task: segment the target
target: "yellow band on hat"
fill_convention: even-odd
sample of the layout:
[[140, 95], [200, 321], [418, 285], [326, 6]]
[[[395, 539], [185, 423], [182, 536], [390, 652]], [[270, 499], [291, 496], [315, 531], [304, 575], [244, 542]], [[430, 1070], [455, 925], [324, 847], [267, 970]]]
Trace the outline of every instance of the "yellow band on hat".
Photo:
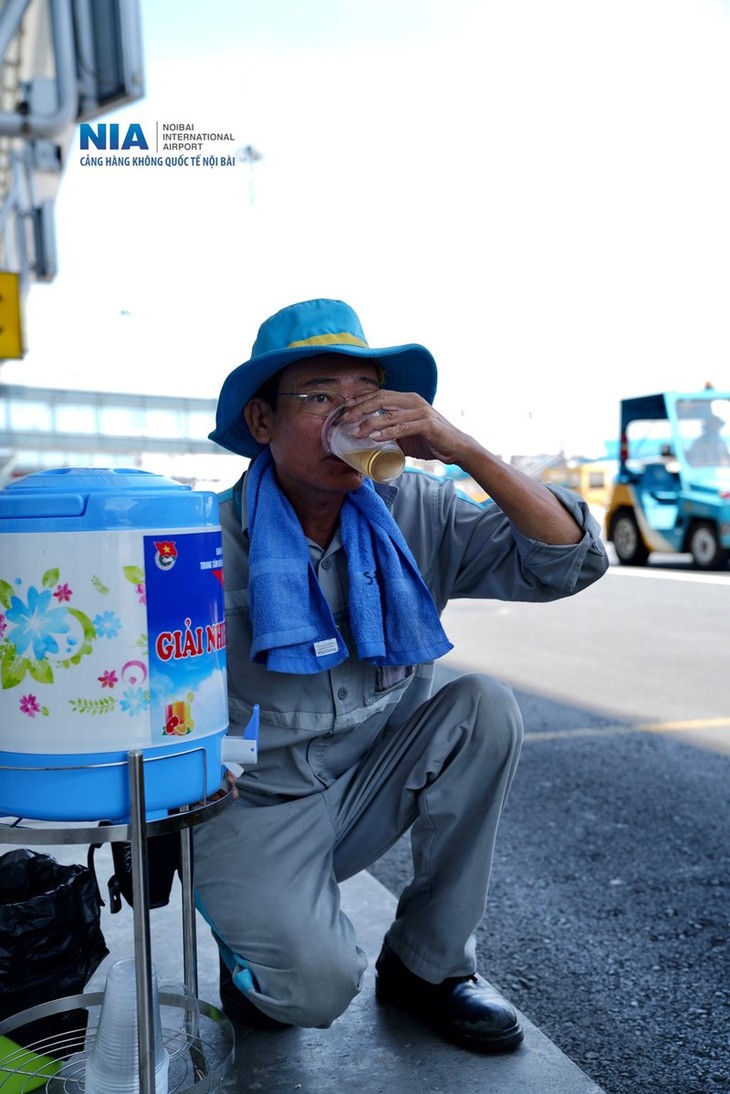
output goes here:
[[362, 339], [346, 332], [341, 333], [316, 335], [309, 338], [289, 343], [287, 348], [294, 348], [312, 345], [349, 344], [355, 345], [366, 348], [369, 348], [367, 343]]

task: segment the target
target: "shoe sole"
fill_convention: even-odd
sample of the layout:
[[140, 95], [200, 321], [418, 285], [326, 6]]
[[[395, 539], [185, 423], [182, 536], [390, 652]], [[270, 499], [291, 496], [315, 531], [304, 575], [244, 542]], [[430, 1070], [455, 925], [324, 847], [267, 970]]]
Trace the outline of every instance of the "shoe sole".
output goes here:
[[524, 1033], [521, 1027], [517, 1024], [498, 1036], [493, 1037], [486, 1041], [477, 1037], [471, 1037], [467, 1032], [454, 1031], [435, 1022], [432, 1028], [446, 1040], [458, 1046], [483, 1054], [497, 1054], [510, 1052], [516, 1050], [522, 1043], [524, 1039]]

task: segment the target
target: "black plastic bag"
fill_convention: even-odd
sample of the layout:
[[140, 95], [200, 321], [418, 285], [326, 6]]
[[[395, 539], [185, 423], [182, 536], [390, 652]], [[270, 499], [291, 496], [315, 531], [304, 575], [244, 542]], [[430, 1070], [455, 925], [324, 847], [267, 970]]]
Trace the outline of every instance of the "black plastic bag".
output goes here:
[[[82, 993], [90, 978], [109, 952], [100, 927], [100, 905], [95, 878], [87, 868], [79, 864], [62, 865], [50, 856], [19, 848], [0, 856], [0, 1021], [30, 1007], [66, 996]], [[13, 1040], [25, 1046], [43, 1038], [56, 1038], [71, 1030], [85, 1027], [87, 1016], [85, 1009], [41, 1019], [12, 1033]]]
[[[180, 833], [174, 832], [147, 838], [149, 909], [156, 909], [168, 905], [175, 874], [182, 875]], [[107, 882], [111, 913], [117, 913], [122, 909], [121, 897], [133, 908], [132, 848], [130, 842], [111, 842], [114, 872]], [[103, 844], [91, 844], [86, 862], [89, 869], [95, 872], [94, 853]], [[101, 821], [98, 826], [103, 827], [113, 822]]]

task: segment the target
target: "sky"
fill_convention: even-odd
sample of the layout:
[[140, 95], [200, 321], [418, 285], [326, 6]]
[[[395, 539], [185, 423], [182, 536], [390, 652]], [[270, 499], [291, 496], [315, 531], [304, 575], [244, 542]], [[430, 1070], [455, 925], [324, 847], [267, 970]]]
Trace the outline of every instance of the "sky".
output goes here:
[[599, 458], [617, 431], [619, 399], [665, 389], [730, 388], [730, 0], [294, 0], [141, 1], [146, 89], [145, 98], [99, 120], [139, 123], [147, 134], [163, 119], [234, 134], [233, 149], [253, 145], [263, 158], [252, 167], [140, 168], [82, 166], [77, 137], [71, 143], [56, 205], [59, 274], [51, 284], [33, 286], [26, 302], [27, 357], [2, 367], [5, 382], [215, 397], [226, 374], [248, 357], [260, 322], [282, 306], [316, 296], [340, 297], [355, 307], [372, 346], [419, 342], [431, 349], [440, 368], [436, 408], [500, 455], [557, 451]]

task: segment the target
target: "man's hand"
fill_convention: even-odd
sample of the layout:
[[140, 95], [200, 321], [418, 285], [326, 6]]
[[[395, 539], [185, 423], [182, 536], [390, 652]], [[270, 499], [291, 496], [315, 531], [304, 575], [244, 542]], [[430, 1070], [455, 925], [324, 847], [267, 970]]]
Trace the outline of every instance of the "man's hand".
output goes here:
[[377, 418], [369, 417], [361, 421], [357, 430], [358, 435], [363, 438], [371, 437], [376, 440], [396, 440], [406, 455], [423, 460], [439, 460], [445, 464], [460, 464], [470, 445], [475, 445], [473, 439], [456, 428], [419, 395], [379, 389], [371, 395], [364, 395], [351, 403], [342, 419], [354, 422], [366, 415], [378, 414]]

